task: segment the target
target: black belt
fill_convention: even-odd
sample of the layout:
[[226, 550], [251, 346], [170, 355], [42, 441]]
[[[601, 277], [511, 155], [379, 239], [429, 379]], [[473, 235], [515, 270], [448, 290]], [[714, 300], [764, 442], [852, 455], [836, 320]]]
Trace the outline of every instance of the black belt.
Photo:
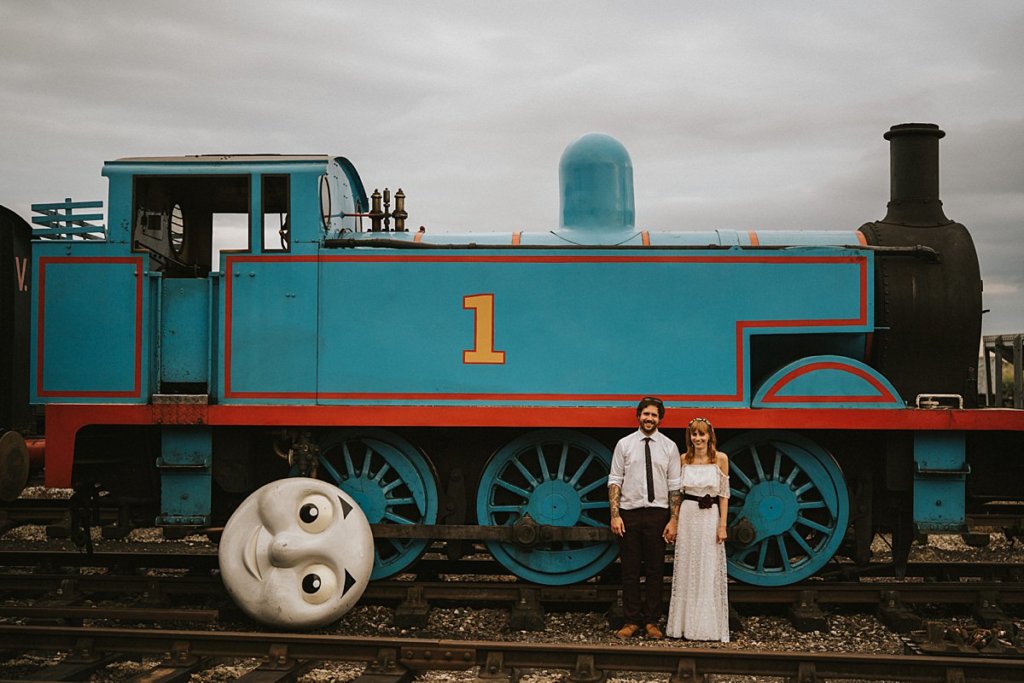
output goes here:
[[683, 500], [690, 500], [698, 502], [698, 507], [701, 509], [707, 509], [714, 505], [719, 505], [719, 497], [708, 494], [703, 496], [697, 496], [689, 494], [683, 494]]

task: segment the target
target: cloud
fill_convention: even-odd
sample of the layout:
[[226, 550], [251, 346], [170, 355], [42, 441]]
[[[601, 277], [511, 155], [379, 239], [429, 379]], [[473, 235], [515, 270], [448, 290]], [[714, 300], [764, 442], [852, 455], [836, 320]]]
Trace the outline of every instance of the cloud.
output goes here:
[[941, 144], [941, 193], [947, 215], [969, 227], [977, 245], [987, 286], [985, 323], [1024, 331], [1024, 298], [992, 287], [1019, 284], [1024, 245], [1024, 90], [1020, 86], [1024, 6], [1015, 1], [987, 2], [982, 10], [956, 2], [813, 4], [785, 1], [754, 5], [641, 2], [297, 2], [293, 3], [19, 2], [0, 0], [0, 84], [6, 101], [0, 112], [0, 202], [27, 217], [32, 202], [103, 197], [107, 185], [99, 174], [103, 160], [134, 155], [242, 152], [335, 153], [349, 157], [359, 169], [368, 188], [404, 188], [411, 222], [437, 231], [545, 231], [558, 224], [557, 164], [564, 147], [585, 132], [602, 131], [622, 140], [634, 160], [637, 220], [651, 229], [851, 229], [885, 215], [888, 198], [888, 145], [880, 136], [893, 124], [912, 121], [937, 122], [948, 134]]

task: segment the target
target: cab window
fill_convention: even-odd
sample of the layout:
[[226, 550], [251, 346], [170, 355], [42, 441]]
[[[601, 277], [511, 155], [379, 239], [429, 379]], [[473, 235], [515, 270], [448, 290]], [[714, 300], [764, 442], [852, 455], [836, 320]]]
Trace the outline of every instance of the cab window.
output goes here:
[[250, 177], [246, 175], [213, 175], [209, 176], [135, 176], [133, 188], [132, 250], [148, 252], [151, 256], [154, 268], [163, 272], [166, 277], [204, 277], [219, 267], [220, 253], [227, 250], [250, 251]]
[[290, 250], [290, 238], [291, 234], [289, 216], [290, 209], [289, 186], [289, 175], [266, 175], [261, 178], [262, 192], [262, 252], [286, 252]]

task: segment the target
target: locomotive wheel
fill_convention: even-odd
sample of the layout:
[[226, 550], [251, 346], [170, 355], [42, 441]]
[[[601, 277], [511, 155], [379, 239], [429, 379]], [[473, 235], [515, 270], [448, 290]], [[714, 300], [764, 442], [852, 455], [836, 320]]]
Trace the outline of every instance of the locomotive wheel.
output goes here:
[[[397, 435], [384, 430], [354, 430], [333, 433], [320, 444], [319, 477], [336, 485], [355, 499], [371, 524], [434, 524], [437, 519], [439, 499], [434, 469], [426, 457], [408, 442]], [[374, 566], [370, 579], [375, 580], [398, 574], [418, 559], [431, 542], [426, 539], [376, 539], [374, 543]]]
[[[606, 487], [611, 460], [610, 450], [592, 438], [572, 430], [541, 430], [524, 434], [497, 451], [483, 470], [477, 497], [477, 518], [480, 524], [512, 526], [527, 516], [538, 525], [607, 527], [609, 523], [609, 506]], [[563, 585], [582, 581], [592, 577], [613, 561], [618, 551], [615, 543], [554, 542], [529, 545], [495, 541], [487, 541], [488, 549], [500, 563], [520, 578], [544, 585]]]
[[795, 434], [784, 432], [758, 432], [742, 435], [723, 445], [722, 450], [729, 455], [731, 496], [729, 507], [730, 527], [740, 526], [751, 541], [742, 546], [730, 542], [727, 551], [729, 574], [736, 579], [755, 585], [786, 585], [800, 581], [814, 574], [830, 560], [843, 540], [849, 517], [849, 500], [843, 474], [833, 457], [814, 442]]

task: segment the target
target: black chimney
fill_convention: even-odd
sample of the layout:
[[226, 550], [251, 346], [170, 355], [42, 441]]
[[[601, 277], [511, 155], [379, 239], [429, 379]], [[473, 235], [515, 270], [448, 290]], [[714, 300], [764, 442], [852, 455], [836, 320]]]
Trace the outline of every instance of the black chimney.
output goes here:
[[945, 134], [936, 124], [924, 123], [906, 123], [892, 126], [883, 138], [890, 141], [890, 176], [891, 196], [887, 214], [881, 222], [920, 227], [945, 225], [951, 222], [944, 214], [939, 196], [939, 141]]

